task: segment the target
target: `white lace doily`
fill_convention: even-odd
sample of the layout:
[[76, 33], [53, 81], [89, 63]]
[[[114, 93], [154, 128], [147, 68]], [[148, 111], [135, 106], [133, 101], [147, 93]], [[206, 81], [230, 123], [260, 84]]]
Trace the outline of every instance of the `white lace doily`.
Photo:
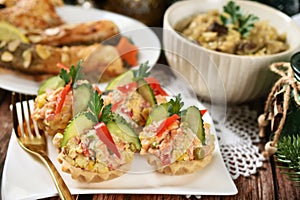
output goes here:
[[[213, 118], [219, 143], [222, 156], [227, 167], [233, 179], [237, 179], [241, 175], [245, 176], [249, 176], [256, 173], [258, 168], [262, 166], [264, 158], [259, 152], [259, 150], [256, 144], [259, 142], [259, 135], [258, 137], [259, 130], [257, 122], [257, 111], [251, 111], [247, 105], [242, 106], [228, 107], [226, 112], [221, 113], [214, 113]], [[217, 112], [218, 109], [214, 109], [214, 112]], [[223, 122], [219, 123], [221, 122], [223, 118]]]

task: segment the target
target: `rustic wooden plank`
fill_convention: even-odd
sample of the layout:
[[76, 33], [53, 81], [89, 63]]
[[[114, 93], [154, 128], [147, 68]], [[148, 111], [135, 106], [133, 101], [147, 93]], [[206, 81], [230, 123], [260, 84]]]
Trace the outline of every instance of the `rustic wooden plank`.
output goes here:
[[0, 88], [0, 105], [1, 103], [1, 102], [5, 101], [5, 99], [7, 95], [9, 92]]
[[[11, 117], [9, 109], [10, 99], [10, 93], [2, 90], [0, 88], [0, 95], [1, 93], [0, 102], [0, 128], [1, 132], [0, 137], [0, 173], [0, 180], [2, 180], [2, 174], [8, 146], [12, 130], [12, 124]], [[2, 184], [0, 181], [0, 188]]]
[[229, 199], [275, 199], [274, 196], [274, 187], [273, 183], [272, 172], [270, 169], [270, 164], [269, 162], [265, 162], [262, 168], [258, 171], [256, 175], [253, 175], [249, 177], [239, 177], [239, 179], [235, 181], [236, 184], [239, 192], [238, 195], [237, 195]]
[[293, 200], [300, 199], [300, 187], [297, 187], [294, 185], [295, 183], [287, 179], [288, 178], [287, 175], [282, 174], [279, 168], [278, 168], [275, 163], [276, 179], [278, 183], [278, 196], [280, 200], [290, 200], [295, 199]]

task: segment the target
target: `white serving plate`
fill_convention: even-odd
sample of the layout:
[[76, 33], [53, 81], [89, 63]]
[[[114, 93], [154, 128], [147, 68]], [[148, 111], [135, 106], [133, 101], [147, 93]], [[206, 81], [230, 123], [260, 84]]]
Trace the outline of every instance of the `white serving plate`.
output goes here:
[[[65, 5], [56, 9], [58, 13], [66, 23], [76, 23], [106, 19], [111, 20], [116, 23], [120, 30], [121, 34], [126, 36], [132, 39], [134, 43], [139, 49], [138, 64], [148, 61], [150, 66], [154, 65], [157, 61], [159, 57], [161, 50], [161, 45], [159, 40], [155, 33], [148, 27], [142, 23], [134, 19], [121, 15], [110, 12], [92, 8], [87, 9], [77, 6]], [[7, 90], [30, 94], [37, 94], [37, 91], [41, 82], [30, 80], [13, 74], [1, 73], [0, 71], [0, 87]]]
[[[189, 195], [233, 195], [237, 193], [237, 189], [225, 165], [221, 155], [217, 139], [215, 128], [209, 111], [203, 115], [203, 120], [211, 125], [211, 132], [216, 138], [212, 161], [209, 165], [194, 174], [179, 176], [170, 176], [157, 173], [149, 166], [144, 158], [136, 154], [130, 171], [126, 174], [120, 177], [106, 182], [89, 184], [83, 183], [73, 180], [69, 174], [61, 171], [61, 166], [56, 159], [57, 153], [50, 139], [48, 142], [49, 156], [59, 171], [69, 188], [72, 194], [99, 194], [103, 193], [118, 194], [166, 194]], [[2, 200], [19, 199], [35, 199], [49, 197], [57, 195], [56, 189], [47, 169], [42, 163], [20, 148], [13, 132], [11, 138], [8, 148], [7, 155], [4, 167], [2, 181]], [[164, 88], [169, 94], [174, 95], [180, 92], [185, 107], [192, 105], [197, 105], [199, 109], [207, 109], [191, 94], [187, 80], [182, 79], [179, 74], [171, 73], [169, 67], [159, 66], [155, 66], [151, 71], [153, 77], [156, 77], [161, 83]]]

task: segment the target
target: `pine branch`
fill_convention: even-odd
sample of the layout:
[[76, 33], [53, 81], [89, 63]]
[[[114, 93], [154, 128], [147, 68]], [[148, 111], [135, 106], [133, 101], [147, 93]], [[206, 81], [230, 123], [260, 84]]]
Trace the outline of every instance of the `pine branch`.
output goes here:
[[277, 158], [276, 161], [279, 165], [277, 166], [281, 171], [281, 173], [287, 175], [288, 177], [287, 179], [292, 181], [294, 182], [296, 187], [300, 187], [300, 139], [300, 135], [288, 135], [281, 138], [278, 143], [276, 155]]

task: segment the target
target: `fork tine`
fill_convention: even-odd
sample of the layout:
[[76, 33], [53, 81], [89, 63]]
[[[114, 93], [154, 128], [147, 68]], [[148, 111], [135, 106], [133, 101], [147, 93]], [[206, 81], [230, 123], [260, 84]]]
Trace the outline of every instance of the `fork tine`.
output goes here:
[[[41, 137], [42, 137], [36, 121], [31, 117], [31, 113], [33, 109], [33, 102], [30, 102], [36, 97], [32, 95], [26, 95], [26, 99], [28, 111], [28, 115], [29, 119], [28, 117], [29, 125], [30, 123], [33, 127], [30, 128], [30, 131], [35, 130], [33, 131], [35, 135], [35, 136], [40, 138]], [[31, 133], [33, 134], [32, 131]]]
[[34, 120], [32, 120], [34, 128], [34, 131], [36, 135], [36, 137], [41, 137], [40, 131], [38, 127], [37, 122]]
[[[20, 94], [16, 94], [14, 91], [12, 94], [12, 104], [13, 122], [14, 130], [16, 134], [19, 138], [25, 136], [25, 131], [24, 133], [23, 124], [22, 126], [24, 117], [23, 114], [22, 104], [18, 104], [20, 101], [22, 97]], [[22, 110], [21, 115], [18, 111], [18, 109], [20, 109]]]
[[[32, 132], [31, 131], [30, 122], [31, 121], [27, 120], [31, 118], [28, 116], [29, 107], [28, 109], [27, 102], [27, 96], [25, 95], [19, 94], [20, 98], [21, 111], [22, 117], [22, 124], [24, 131], [24, 137], [26, 137], [27, 136], [32, 138], [33, 136]], [[20, 124], [21, 126], [21, 123]]]
[[12, 116], [13, 124], [14, 132], [17, 134], [15, 135], [19, 135], [18, 132], [18, 124], [19, 124], [17, 111], [16, 102], [16, 95], [14, 91], [12, 94], [11, 104], [12, 102]]
[[[20, 93], [16, 94], [17, 97], [16, 108], [18, 123], [17, 123], [18, 125], [16, 130], [18, 133], [19, 137], [23, 137], [26, 138], [27, 136], [28, 130], [24, 129], [24, 128], [28, 127], [26, 123], [27, 123], [26, 120], [24, 110], [24, 105], [23, 100], [24, 102], [24, 96], [21, 94]], [[20, 129], [20, 133], [19, 134], [18, 129]], [[18, 112], [18, 110], [20, 111], [22, 112]]]
[[[36, 122], [33, 121], [31, 117], [31, 109], [30, 102], [29, 102], [32, 98], [27, 95], [22, 94], [13, 92], [12, 95], [12, 116], [14, 124], [14, 129], [18, 136], [19, 137], [34, 137], [34, 132], [36, 131], [37, 131], [37, 136], [40, 137], [40, 136]], [[34, 122], [36, 124], [36, 128], [34, 124]], [[33, 131], [32, 127], [34, 127], [34, 131]], [[18, 109], [20, 111], [22, 112], [18, 112]]]
[[[32, 131], [33, 130], [32, 128], [34, 127], [34, 123], [32, 118], [31, 115], [31, 109], [29, 101], [29, 99], [28, 95], [25, 95], [24, 100], [25, 98], [25, 102], [24, 102], [26, 106], [27, 112], [26, 111], [27, 115], [25, 115], [27, 130], [30, 137], [34, 137], [34, 135]], [[37, 136], [40, 136], [36, 134], [34, 134]], [[25, 113], [25, 110], [24, 111]]]

